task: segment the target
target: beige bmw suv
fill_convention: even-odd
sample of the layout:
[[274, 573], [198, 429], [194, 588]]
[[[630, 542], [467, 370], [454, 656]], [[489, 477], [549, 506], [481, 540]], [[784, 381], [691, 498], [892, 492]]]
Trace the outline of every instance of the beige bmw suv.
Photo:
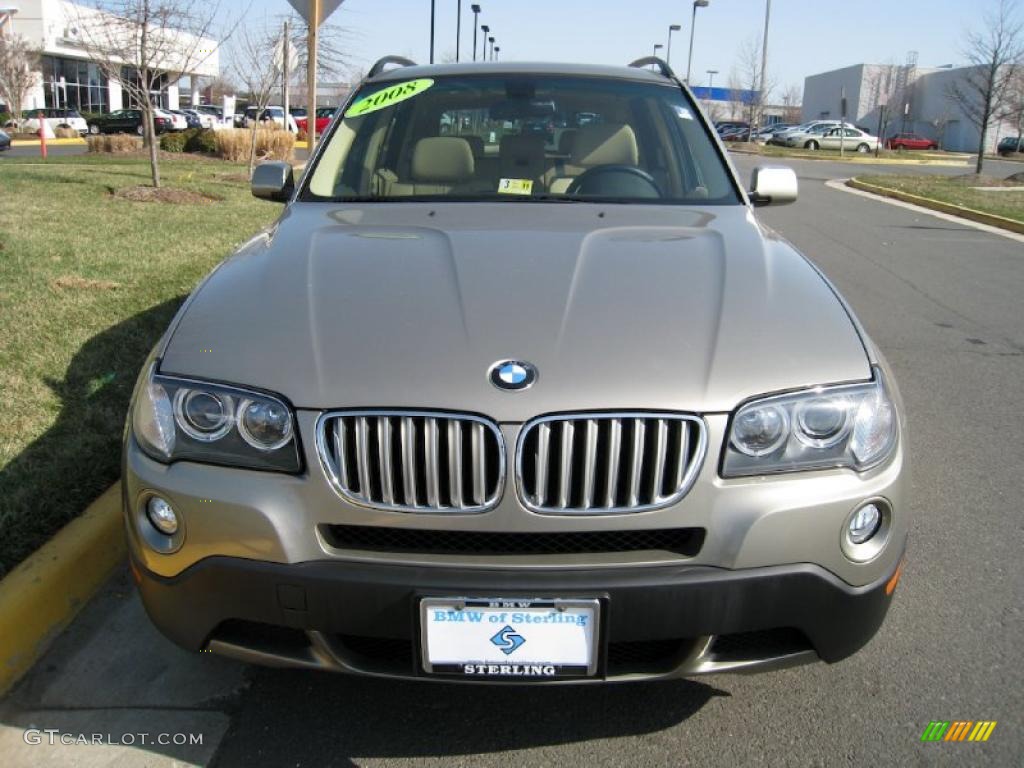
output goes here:
[[536, 683], [638, 680], [840, 661], [866, 644], [882, 623], [900, 574], [908, 529], [904, 428], [896, 385], [888, 366], [835, 289], [805, 257], [756, 219], [755, 206], [793, 202], [798, 182], [789, 169], [759, 168], [744, 189], [690, 91], [656, 58], [621, 67], [502, 63], [423, 67], [389, 56], [378, 63], [335, 117], [298, 181], [287, 164], [261, 164], [253, 177], [253, 194], [285, 204], [280, 219], [217, 267], [190, 295], [140, 373], [125, 433], [123, 498], [133, 572], [151, 620], [177, 644], [258, 663], [417, 679]]

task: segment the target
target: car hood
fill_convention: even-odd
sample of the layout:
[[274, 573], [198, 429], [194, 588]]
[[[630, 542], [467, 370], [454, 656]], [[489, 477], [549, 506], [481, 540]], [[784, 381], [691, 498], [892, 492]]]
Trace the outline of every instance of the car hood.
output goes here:
[[[522, 203], [426, 204], [408, 202], [355, 205], [299, 204], [290, 206], [273, 230], [249, 243], [217, 269], [184, 306], [163, 351], [161, 371], [278, 391], [300, 408], [371, 407], [422, 407], [485, 413], [502, 421], [522, 421], [540, 413], [584, 409], [662, 409], [720, 413], [757, 394], [819, 384], [866, 379], [871, 375], [865, 349], [849, 315], [826, 282], [793, 247], [759, 226], [745, 206], [711, 206], [701, 209], [662, 206]], [[526, 360], [538, 368], [534, 387], [515, 393], [496, 389], [487, 379], [490, 366], [503, 359]]]

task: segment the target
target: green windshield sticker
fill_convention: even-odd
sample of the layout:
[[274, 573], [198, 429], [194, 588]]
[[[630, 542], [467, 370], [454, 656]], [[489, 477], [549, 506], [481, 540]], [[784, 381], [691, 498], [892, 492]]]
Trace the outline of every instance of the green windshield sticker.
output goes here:
[[431, 79], [419, 79], [400, 83], [358, 100], [345, 113], [346, 118], [363, 116], [372, 112], [389, 107], [395, 104], [418, 95], [431, 87], [435, 82]]

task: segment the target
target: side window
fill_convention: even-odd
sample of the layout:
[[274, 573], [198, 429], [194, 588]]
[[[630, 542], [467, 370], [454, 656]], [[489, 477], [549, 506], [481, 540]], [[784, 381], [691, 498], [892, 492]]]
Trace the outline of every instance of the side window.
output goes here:
[[845, 137], [858, 137], [862, 136], [861, 132], [854, 129], [845, 129]]

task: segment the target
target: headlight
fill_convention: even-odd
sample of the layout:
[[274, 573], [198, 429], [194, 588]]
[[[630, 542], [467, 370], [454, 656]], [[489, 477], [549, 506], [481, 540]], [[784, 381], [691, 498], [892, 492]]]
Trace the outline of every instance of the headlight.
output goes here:
[[722, 471], [723, 477], [732, 477], [815, 469], [842, 467], [863, 471], [879, 464], [891, 454], [897, 439], [897, 416], [879, 369], [875, 369], [874, 380], [870, 383], [824, 387], [751, 401], [739, 408], [732, 418]]
[[155, 364], [149, 371], [146, 382], [137, 393], [132, 415], [133, 433], [141, 448], [154, 459], [164, 462], [187, 460], [269, 470], [297, 472], [301, 465], [295, 433], [293, 411], [283, 400], [272, 395], [229, 386], [155, 374]]

